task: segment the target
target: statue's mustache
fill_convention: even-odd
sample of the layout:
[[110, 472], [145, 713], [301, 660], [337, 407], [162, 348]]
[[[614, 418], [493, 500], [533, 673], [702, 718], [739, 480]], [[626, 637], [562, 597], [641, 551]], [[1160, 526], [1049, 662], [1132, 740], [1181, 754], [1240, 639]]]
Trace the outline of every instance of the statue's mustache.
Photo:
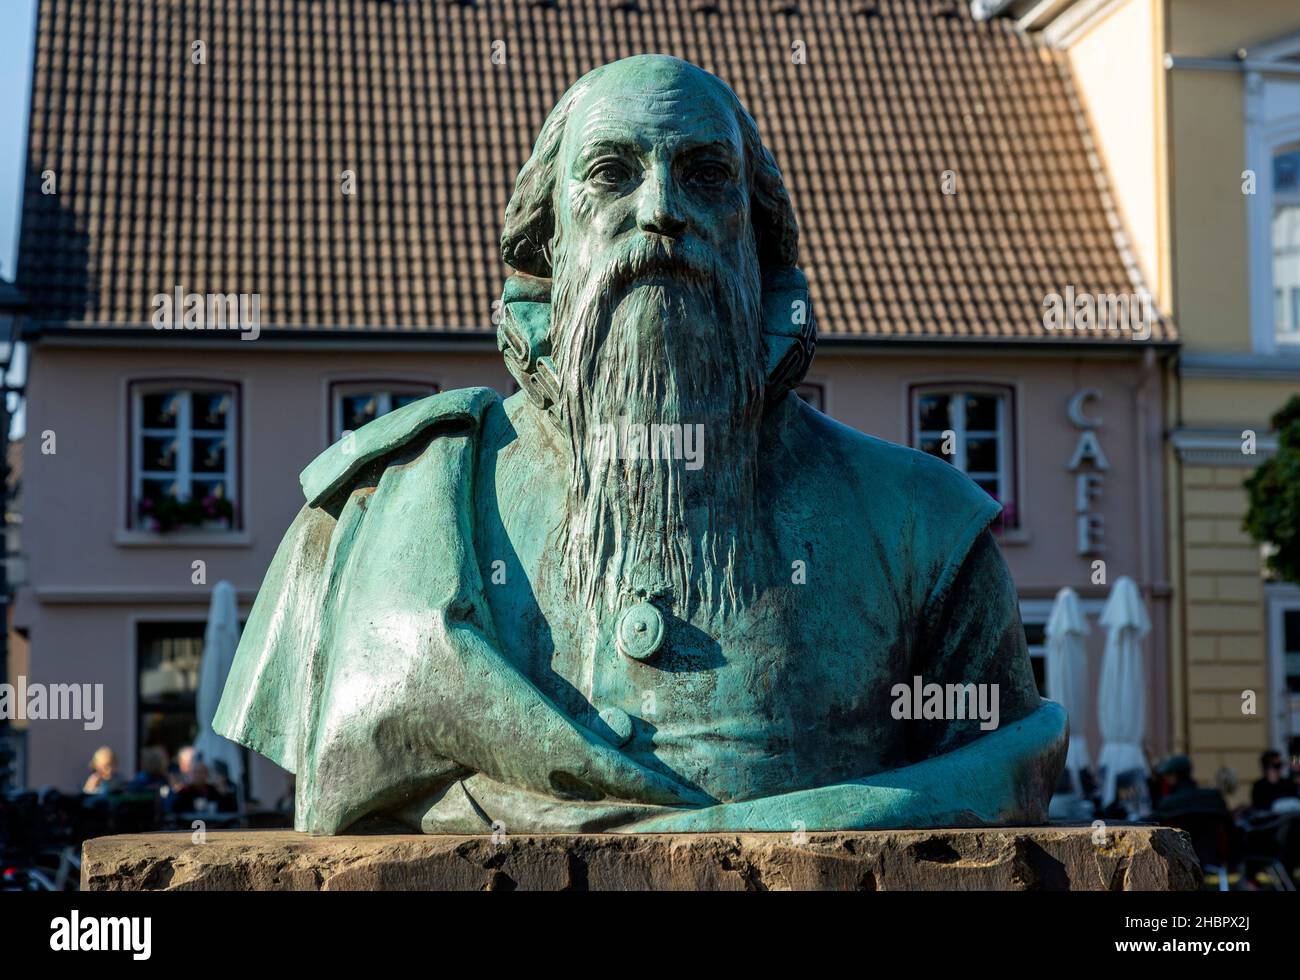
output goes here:
[[605, 295], [621, 293], [638, 280], [659, 277], [677, 279], [687, 283], [700, 283], [711, 277], [718, 264], [718, 257], [714, 250], [692, 238], [670, 239], [653, 233], [639, 234], [623, 243], [607, 261], [595, 278]]

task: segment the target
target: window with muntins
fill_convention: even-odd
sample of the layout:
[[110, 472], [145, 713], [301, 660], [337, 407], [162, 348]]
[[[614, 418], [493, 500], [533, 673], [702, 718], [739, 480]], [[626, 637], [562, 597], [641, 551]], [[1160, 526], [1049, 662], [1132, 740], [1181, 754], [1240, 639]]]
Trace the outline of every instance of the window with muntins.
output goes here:
[[236, 491], [238, 390], [234, 385], [190, 382], [151, 382], [132, 385], [131, 527], [162, 533], [178, 529], [227, 530], [236, 526]]

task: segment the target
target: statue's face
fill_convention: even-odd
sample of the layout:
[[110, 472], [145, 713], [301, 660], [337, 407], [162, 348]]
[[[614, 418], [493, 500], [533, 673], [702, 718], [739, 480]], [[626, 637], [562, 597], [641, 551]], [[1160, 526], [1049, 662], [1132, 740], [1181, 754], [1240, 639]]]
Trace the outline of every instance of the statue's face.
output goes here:
[[571, 267], [597, 269], [605, 255], [637, 235], [659, 237], [685, 258], [712, 253], [726, 265], [736, 264], [739, 250], [754, 248], [749, 228], [749, 182], [741, 136], [734, 110], [714, 79], [696, 67], [668, 59], [648, 58], [625, 61], [600, 75], [575, 106], [567, 124], [561, 152], [561, 172], [557, 184], [556, 217], [564, 249], [574, 251]]

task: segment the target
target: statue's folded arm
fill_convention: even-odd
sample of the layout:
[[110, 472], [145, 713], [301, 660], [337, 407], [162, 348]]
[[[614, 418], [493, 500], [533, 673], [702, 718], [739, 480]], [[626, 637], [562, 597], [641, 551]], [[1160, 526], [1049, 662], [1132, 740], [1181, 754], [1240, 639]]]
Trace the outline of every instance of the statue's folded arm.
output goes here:
[[617, 828], [621, 832], [656, 833], [767, 831], [775, 832], [1032, 825], [1045, 821], [1047, 805], [1068, 744], [1068, 724], [1062, 707], [1044, 699], [1030, 715], [951, 752], [898, 769], [857, 780], [806, 790], [658, 816]]

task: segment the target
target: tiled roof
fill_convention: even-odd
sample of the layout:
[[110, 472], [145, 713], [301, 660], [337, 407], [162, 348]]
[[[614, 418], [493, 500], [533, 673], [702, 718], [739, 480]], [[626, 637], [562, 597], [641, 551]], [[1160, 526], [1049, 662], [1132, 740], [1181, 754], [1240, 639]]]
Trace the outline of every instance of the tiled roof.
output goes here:
[[[1062, 55], [1038, 47], [1003, 20], [977, 24], [956, 0], [641, 0], [636, 5], [599, 0], [239, 0], [41, 0], [18, 280], [40, 320], [112, 325], [147, 324], [153, 294], [172, 291], [261, 293], [263, 324], [287, 328], [492, 332], [491, 313], [504, 279], [498, 244], [507, 196], [547, 112], [566, 88], [593, 66], [640, 52], [672, 53], [714, 71], [731, 84], [754, 115], [786, 179], [801, 225], [801, 264], [810, 280], [822, 336], [996, 338], [1040, 338], [1043, 296], [1072, 285], [1079, 291], [1131, 293], [1135, 283]], [[356, 195], [341, 193], [340, 173], [355, 171]], [[942, 193], [944, 171], [955, 173], [956, 194]], [[194, 41], [204, 42], [206, 64], [192, 63]], [[53, 171], [56, 194], [41, 193], [46, 171]], [[794, 64], [795, 43], [806, 43], [806, 63]], [[1163, 325], [1154, 339], [1173, 339], [1172, 325]]]

